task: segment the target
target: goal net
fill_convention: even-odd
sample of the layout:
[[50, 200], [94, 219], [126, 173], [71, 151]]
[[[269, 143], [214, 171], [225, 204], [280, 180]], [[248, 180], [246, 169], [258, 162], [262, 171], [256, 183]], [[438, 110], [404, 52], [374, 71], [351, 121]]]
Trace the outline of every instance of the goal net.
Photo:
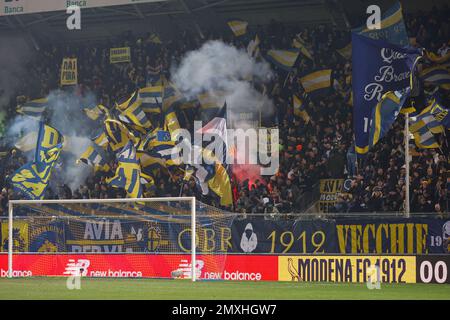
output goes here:
[[59, 276], [76, 275], [96, 277], [190, 278], [194, 281], [202, 278], [205, 272], [223, 273], [227, 256], [228, 242], [231, 237], [231, 225], [235, 215], [197, 201], [192, 197], [174, 198], [116, 199], [92, 200], [50, 200], [34, 201], [20, 200], [10, 201], [9, 216], [1, 225], [2, 252], [8, 252], [8, 276]]

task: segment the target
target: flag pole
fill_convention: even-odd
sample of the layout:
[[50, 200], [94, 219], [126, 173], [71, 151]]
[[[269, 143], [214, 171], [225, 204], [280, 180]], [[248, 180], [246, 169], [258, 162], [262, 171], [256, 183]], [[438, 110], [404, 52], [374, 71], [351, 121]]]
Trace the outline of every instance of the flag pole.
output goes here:
[[410, 180], [409, 159], [409, 115], [407, 112], [405, 115], [405, 133], [404, 131], [405, 140], [404, 138], [405, 144], [405, 167], [406, 171], [405, 180], [405, 217], [408, 218], [410, 217], [410, 191], [409, 193], [410, 187]]

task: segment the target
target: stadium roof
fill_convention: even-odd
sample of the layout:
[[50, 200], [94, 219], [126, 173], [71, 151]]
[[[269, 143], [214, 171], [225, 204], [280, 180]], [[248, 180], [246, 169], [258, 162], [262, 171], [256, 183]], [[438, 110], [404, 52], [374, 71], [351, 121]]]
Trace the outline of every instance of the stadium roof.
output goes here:
[[[287, 23], [293, 22], [308, 25], [323, 23], [330, 23], [342, 28], [348, 28], [350, 24], [347, 18], [352, 18], [357, 14], [364, 15], [366, 6], [373, 0], [76, 0], [76, 2], [86, 2], [92, 6], [82, 9], [82, 24], [83, 32], [67, 34], [66, 21], [68, 16], [64, 10], [20, 14], [0, 15], [0, 33], [8, 33], [12, 31], [43, 35], [54, 38], [68, 41], [107, 37], [128, 30], [138, 31], [176, 32], [187, 29], [207, 30], [216, 26], [224, 26], [226, 20], [232, 18], [241, 18], [253, 25], [266, 24], [273, 19]], [[427, 5], [421, 0], [410, 0], [403, 3], [403, 9], [407, 11], [422, 8]], [[390, 6], [396, 0], [376, 0], [382, 6]], [[21, 0], [17, 3], [32, 1], [35, 5], [37, 0]], [[47, 1], [54, 2], [60, 0], [39, 0], [39, 4]], [[106, 2], [108, 6], [91, 7]], [[119, 5], [128, 2], [133, 2], [125, 5]]]
[[[231, 17], [240, 16], [250, 13], [262, 14], [281, 10], [288, 10], [299, 13], [306, 7], [324, 7], [326, 0], [142, 0], [153, 2], [137, 3], [122, 5], [109, 6], [86, 8], [82, 9], [82, 22], [86, 24], [124, 22], [123, 21], [150, 18], [158, 16], [177, 16], [196, 15], [208, 10], [208, 12], [223, 16], [227, 16]], [[4, 16], [0, 16], [0, 30], [23, 29], [44, 25], [52, 27], [61, 27], [65, 26], [67, 15], [65, 11], [59, 10], [60, 11], [29, 13], [30, 14], [12, 14]]]

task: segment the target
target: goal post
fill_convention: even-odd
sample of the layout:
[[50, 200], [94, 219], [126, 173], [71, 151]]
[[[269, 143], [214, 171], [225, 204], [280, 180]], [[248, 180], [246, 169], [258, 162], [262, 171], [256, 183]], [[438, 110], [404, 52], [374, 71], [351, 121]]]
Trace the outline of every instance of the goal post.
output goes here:
[[[198, 205], [195, 197], [156, 197], [154, 198], [96, 199], [77, 199], [55, 200], [10, 200], [8, 211], [8, 277], [12, 279], [14, 268], [14, 261], [13, 263], [15, 242], [14, 235], [14, 224], [15, 219], [20, 219], [15, 217], [15, 210], [31, 212], [30, 224], [37, 225], [39, 220], [45, 218], [49, 220], [59, 218], [77, 222], [82, 219], [89, 219], [89, 216], [77, 216], [73, 218], [66, 215], [60, 217], [56, 215], [58, 211], [55, 210], [55, 206], [62, 207], [70, 209], [74, 207], [85, 206], [89, 208], [88, 212], [94, 213], [94, 215], [101, 213], [96, 208], [103, 205], [118, 214], [116, 219], [129, 219], [135, 223], [137, 221], [142, 222], [145, 217], [145, 223], [153, 223], [151, 220], [151, 215], [146, 215], [146, 212], [136, 209], [133, 213], [142, 213], [142, 215], [125, 216], [122, 212], [117, 213], [117, 207], [126, 206], [127, 211], [143, 205], [153, 210], [158, 210], [162, 218], [167, 211], [167, 217], [172, 216], [179, 209], [183, 215], [188, 215], [190, 212], [190, 270], [191, 280], [194, 281], [198, 280], [196, 267], [197, 263], [197, 246], [199, 242], [197, 238], [197, 229], [198, 219], [196, 206]], [[190, 207], [190, 211], [185, 207], [179, 208], [180, 203], [187, 203]], [[160, 208], [165, 204], [172, 206], [164, 207], [166, 211]], [[220, 214], [212, 208], [213, 214]], [[99, 219], [103, 216], [95, 216], [94, 219]], [[65, 248], [68, 254], [70, 249]], [[185, 223], [185, 228], [188, 228], [186, 221]], [[128, 240], [124, 238], [124, 244]], [[174, 254], [174, 252], [166, 252], [170, 254]], [[107, 208], [103, 211], [109, 212]], [[171, 224], [168, 229], [173, 228]], [[167, 225], [173, 222], [166, 222]], [[37, 213], [37, 217], [32, 215]], [[168, 217], [166, 221], [171, 221]], [[79, 231], [79, 235], [83, 231]]]

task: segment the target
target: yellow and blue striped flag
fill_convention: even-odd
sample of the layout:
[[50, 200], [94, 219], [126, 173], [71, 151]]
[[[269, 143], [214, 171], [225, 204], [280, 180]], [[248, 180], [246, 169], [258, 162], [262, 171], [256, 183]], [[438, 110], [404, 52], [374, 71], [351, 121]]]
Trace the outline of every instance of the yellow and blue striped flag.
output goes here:
[[444, 56], [440, 56], [432, 52], [426, 51], [426, 57], [431, 61], [438, 64], [446, 62], [450, 60], [450, 51], [445, 54]]
[[163, 86], [150, 86], [152, 87], [147, 87], [139, 89], [138, 93], [140, 102], [141, 102], [141, 106], [142, 110], [146, 113], [152, 113], [161, 114], [162, 103], [163, 91]]
[[106, 149], [108, 146], [108, 142], [109, 144], [108, 138], [103, 128], [101, 128], [95, 132], [91, 139], [96, 145], [100, 147]]
[[110, 166], [109, 166], [101, 153], [92, 146], [89, 146], [83, 153], [79, 158], [77, 162], [82, 162], [88, 165], [94, 166], [93, 167], [97, 170], [104, 171], [106, 172], [110, 170]]
[[292, 97], [293, 101], [293, 107], [294, 115], [295, 115], [302, 118], [305, 122], [306, 124], [309, 123], [310, 119], [310, 117], [307, 111], [305, 110], [304, 105], [304, 101], [294, 94]]
[[443, 127], [449, 130], [450, 130], [450, 114], [448, 109], [441, 105], [435, 100], [431, 106], [431, 108], [430, 112], [438, 122], [440, 122]]
[[104, 106], [100, 104], [98, 105], [97, 105], [92, 108], [84, 108], [84, 110], [87, 116], [91, 119], [95, 121], [99, 119], [101, 117], [110, 117], [110, 113], [108, 109]]
[[423, 84], [435, 85], [440, 87], [446, 90], [450, 90], [450, 63], [448, 63], [443, 65], [439, 65], [422, 70], [419, 75], [420, 79], [425, 83]]
[[106, 119], [104, 122], [104, 131], [107, 138], [112, 151], [116, 151], [121, 149], [125, 147], [130, 140], [133, 144], [137, 144], [139, 139], [125, 127], [125, 125], [119, 121], [112, 119]]
[[306, 47], [306, 44], [299, 34], [294, 38], [292, 43], [293, 47], [299, 49], [300, 51], [303, 55], [311, 60], [314, 60], [312, 55]]
[[409, 130], [414, 136], [414, 140], [418, 148], [439, 148], [439, 145], [435, 138], [433, 134], [441, 133], [444, 132], [444, 128], [439, 121], [438, 122], [431, 112], [432, 108], [435, 103], [435, 99], [424, 109], [423, 109], [413, 122], [409, 128]]
[[121, 104], [117, 104], [117, 108], [120, 112], [119, 116], [118, 114], [119, 119], [125, 123], [139, 127], [146, 128], [150, 128], [152, 125], [150, 121], [147, 117], [142, 107], [142, 101], [138, 92], [134, 92], [132, 96], [125, 102]]
[[118, 166], [116, 170], [115, 176], [106, 180], [107, 183], [114, 187], [125, 189], [129, 198], [142, 198], [141, 171], [141, 167], [139, 161], [137, 157], [136, 150], [132, 142], [130, 140], [124, 147], [118, 155]]
[[300, 78], [299, 80], [301, 84], [305, 90], [305, 92], [309, 93], [326, 89], [331, 87], [331, 79], [332, 69], [324, 69], [326, 70], [321, 70], [313, 72]]
[[226, 22], [235, 36], [237, 37], [245, 35], [247, 32], [248, 22], [242, 20], [236, 19]]
[[394, 91], [390, 91], [384, 94], [372, 112], [372, 123], [369, 130], [369, 148], [371, 148], [377, 144], [379, 140], [383, 138], [387, 133], [390, 129], [395, 121], [402, 107], [406, 100], [409, 96], [411, 90], [405, 90], [405, 92]]
[[293, 49], [289, 50], [269, 50], [267, 53], [267, 59], [280, 68], [287, 71], [291, 71], [297, 60], [300, 52], [298, 49]]
[[46, 109], [48, 105], [48, 99], [46, 98], [42, 98], [40, 99], [32, 100], [18, 106], [16, 111], [21, 114], [35, 118], [40, 119], [43, 113]]
[[11, 177], [11, 182], [15, 190], [22, 193], [27, 199], [37, 200], [38, 199], [43, 199], [45, 191], [48, 185], [52, 169], [58, 158], [62, 149], [64, 140], [63, 136], [56, 129], [41, 122], [40, 125], [37, 141], [35, 157], [34, 161], [27, 164], [18, 169]]

